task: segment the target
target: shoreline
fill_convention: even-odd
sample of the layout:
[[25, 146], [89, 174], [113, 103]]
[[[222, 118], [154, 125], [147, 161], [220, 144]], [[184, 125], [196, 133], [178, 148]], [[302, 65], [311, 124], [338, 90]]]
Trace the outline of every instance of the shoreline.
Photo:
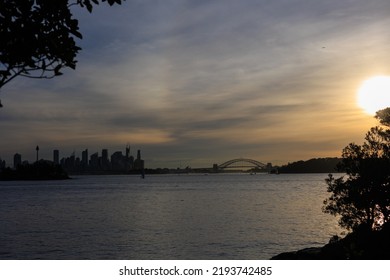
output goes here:
[[375, 231], [362, 227], [348, 234], [343, 238], [335, 236], [330, 239], [329, 243], [321, 247], [309, 247], [295, 251], [285, 252], [279, 254], [272, 257], [271, 260], [390, 260], [390, 227], [386, 227], [379, 231]]

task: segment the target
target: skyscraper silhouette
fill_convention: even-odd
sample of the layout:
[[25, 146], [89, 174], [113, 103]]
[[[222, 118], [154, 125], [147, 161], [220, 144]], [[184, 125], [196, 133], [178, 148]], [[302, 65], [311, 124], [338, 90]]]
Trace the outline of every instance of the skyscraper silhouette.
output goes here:
[[53, 161], [55, 164], [59, 164], [59, 150], [53, 150]]
[[39, 147], [37, 144], [36, 149], [36, 160], [38, 163], [39, 157]]

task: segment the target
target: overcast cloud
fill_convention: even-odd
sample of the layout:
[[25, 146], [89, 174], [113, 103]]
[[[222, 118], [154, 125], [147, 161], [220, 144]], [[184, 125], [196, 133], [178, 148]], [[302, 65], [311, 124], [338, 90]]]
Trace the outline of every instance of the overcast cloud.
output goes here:
[[59, 148], [62, 156], [67, 156], [75, 150], [79, 155], [86, 147], [92, 152], [107, 148], [112, 152], [123, 149], [128, 142], [134, 150], [141, 148], [147, 167], [208, 166], [238, 157], [245, 157], [276, 164], [315, 157], [340, 156], [341, 149], [349, 143], [362, 141], [365, 132], [376, 122], [372, 117], [365, 115], [356, 105], [355, 97], [357, 89], [364, 80], [372, 76], [390, 74], [390, 36], [388, 30], [390, 23], [390, 2], [383, 0], [316, 1], [308, 0], [236, 0], [192, 1], [175, 0], [153, 1], [149, 0], [135, 1], [127, 0], [122, 6], [112, 7], [101, 5], [91, 14], [76, 8], [83, 37], [76, 71], [67, 70], [63, 76], [50, 80], [31, 80], [19, 78], [2, 89], [1, 98], [5, 107], [0, 110], [1, 148], [0, 157], [11, 163], [12, 155], [18, 151], [26, 159], [33, 160], [36, 145], [40, 145], [43, 157], [50, 158], [54, 148]]

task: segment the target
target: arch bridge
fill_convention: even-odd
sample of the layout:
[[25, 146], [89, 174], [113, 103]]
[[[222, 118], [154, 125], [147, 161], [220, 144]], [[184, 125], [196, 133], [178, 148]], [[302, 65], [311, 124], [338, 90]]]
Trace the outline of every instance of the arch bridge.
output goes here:
[[233, 159], [225, 162], [217, 166], [219, 170], [230, 168], [252, 168], [267, 169], [268, 165], [263, 163], [256, 160], [244, 158], [240, 158], [236, 159]]

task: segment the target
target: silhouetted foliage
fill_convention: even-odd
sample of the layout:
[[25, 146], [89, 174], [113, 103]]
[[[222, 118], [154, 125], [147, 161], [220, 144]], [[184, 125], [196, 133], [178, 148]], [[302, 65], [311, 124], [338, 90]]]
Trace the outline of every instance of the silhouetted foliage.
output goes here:
[[339, 223], [342, 227], [354, 230], [361, 226], [365, 226], [376, 231], [382, 229], [389, 219], [390, 215], [390, 130], [388, 129], [390, 125], [390, 108], [388, 108], [377, 112], [376, 118], [379, 119], [382, 126], [377, 126], [370, 129], [365, 136], [365, 142], [361, 145], [351, 143], [342, 150], [342, 161], [340, 165], [347, 175], [337, 179], [330, 175], [326, 182], [331, 196], [324, 201], [323, 211], [335, 215], [340, 215]]
[[97, 5], [101, 2], [106, 2], [110, 5], [116, 4], [121, 4], [124, 0], [29, 0], [0, 0], [0, 89], [16, 77], [21, 76], [32, 78], [52, 78], [62, 74], [60, 70], [65, 67], [76, 68], [76, 55], [81, 48], [76, 45], [75, 38], [81, 39], [82, 35], [79, 31], [78, 20], [73, 17], [71, 10], [71, 6], [79, 6], [92, 12], [93, 5]]

